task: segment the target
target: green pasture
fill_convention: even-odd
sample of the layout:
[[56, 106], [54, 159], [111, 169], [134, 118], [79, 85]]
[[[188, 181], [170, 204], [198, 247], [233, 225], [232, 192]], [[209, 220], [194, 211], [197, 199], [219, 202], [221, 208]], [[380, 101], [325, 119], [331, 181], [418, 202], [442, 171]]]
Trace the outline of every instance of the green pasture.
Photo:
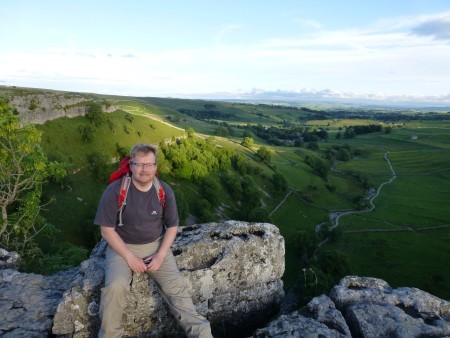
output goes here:
[[[123, 110], [135, 115], [142, 115], [163, 122], [167, 121], [172, 126], [185, 130], [192, 128], [195, 132], [203, 134], [213, 135], [218, 126], [209, 124], [199, 120], [190, 117], [170, 108], [162, 108], [144, 101], [138, 101], [126, 100], [116, 102]], [[169, 116], [172, 120], [167, 120]]]
[[422, 120], [414, 121], [409, 121], [404, 123], [404, 126], [408, 128], [413, 128], [417, 129], [428, 128], [437, 129], [435, 128], [444, 129], [450, 129], [450, 118], [449, 120], [431, 121], [420, 121]]
[[233, 102], [227, 102], [200, 100], [177, 99], [171, 98], [139, 98], [139, 101], [166, 108], [173, 110], [185, 109], [200, 110], [204, 109], [205, 105], [215, 105], [215, 109], [225, 114], [230, 114], [229, 118], [217, 121], [220, 122], [226, 122], [232, 124], [261, 124], [267, 126], [279, 124], [286, 120], [292, 123], [299, 123], [300, 119], [304, 119], [311, 113], [289, 106], [266, 104], [249, 104]]
[[140, 98], [139, 100], [146, 103], [170, 109], [176, 111], [183, 109], [195, 110], [200, 111], [204, 109], [206, 105], [215, 105], [215, 110], [219, 111], [222, 113], [233, 116], [224, 122], [230, 122], [237, 123], [241, 122], [250, 123], [260, 123], [265, 124], [272, 121], [271, 119], [266, 117], [261, 117], [255, 114], [261, 111], [255, 106], [229, 102], [224, 102], [201, 100], [178, 99], [168, 98]]
[[411, 134], [413, 138], [410, 141], [418, 146], [421, 145], [430, 147], [445, 148], [450, 148], [450, 128], [419, 128], [414, 130], [408, 129], [403, 129], [402, 132], [407, 133], [407, 132]]
[[353, 273], [362, 276], [369, 276], [384, 279], [393, 287], [416, 287], [429, 292], [443, 299], [450, 299], [450, 272], [448, 268], [450, 260], [450, 228], [425, 231], [373, 232], [344, 234], [343, 240], [335, 247], [347, 254], [351, 257]]
[[98, 152], [106, 153], [112, 157], [116, 155], [116, 143], [123, 147], [130, 148], [133, 144], [141, 142], [158, 144], [161, 141], [170, 139], [174, 136], [184, 135], [184, 131], [169, 126], [160, 122], [144, 116], [134, 116], [133, 123], [126, 119], [127, 112], [117, 111], [108, 115], [109, 118], [115, 126], [113, 131], [106, 122], [96, 129], [94, 138], [92, 142], [88, 143], [83, 142], [79, 128], [88, 125], [89, 121], [85, 117], [65, 118], [55, 119], [37, 127], [43, 132], [42, 143], [46, 153], [52, 157], [63, 158], [74, 164], [75, 168], [83, 167], [86, 163], [86, 154]]
[[439, 150], [433, 150], [425, 151], [421, 150], [415, 151], [393, 152], [389, 153], [389, 157], [396, 173], [400, 176], [423, 175], [432, 175], [450, 169], [450, 149], [441, 149]]
[[[292, 150], [288, 150], [288, 148], [282, 148], [283, 150], [275, 152], [270, 162], [275, 166], [277, 171], [284, 176], [290, 188], [299, 190], [303, 190], [308, 186], [321, 186], [324, 184], [321, 178], [313, 174], [312, 170], [304, 161], [304, 156], [297, 152], [297, 148], [292, 148]], [[304, 148], [305, 153], [312, 153]]]
[[389, 165], [384, 157], [384, 151], [381, 149], [376, 149], [370, 148], [364, 151], [363, 155], [346, 162], [338, 162], [335, 169], [338, 173], [344, 173], [348, 175], [353, 174], [358, 174], [368, 179], [370, 186], [377, 187], [383, 182], [389, 179], [392, 175]]
[[389, 230], [389, 231], [405, 229], [407, 227], [402, 227], [397, 224], [394, 224], [380, 217], [377, 217], [377, 213], [373, 211], [362, 210], [355, 213], [350, 214], [340, 217], [339, 222], [339, 227], [342, 231], [347, 232], [361, 232], [374, 229], [379, 230]]
[[[93, 221], [99, 200], [107, 182], [98, 182], [90, 175], [84, 169], [75, 174], [70, 175], [64, 187], [58, 184], [50, 183], [45, 186], [43, 199], [46, 201], [52, 198], [57, 198], [43, 210], [43, 215], [49, 223], [53, 224], [58, 230], [51, 238], [50, 242], [54, 244], [66, 242], [81, 246], [87, 248], [93, 247], [100, 238], [98, 226], [93, 225]], [[48, 239], [41, 239], [46, 247], [49, 244]]]
[[300, 231], [313, 231], [316, 225], [329, 220], [327, 212], [321, 209], [313, 207], [304, 203], [295, 193], [291, 193], [284, 203], [271, 217], [272, 222], [279, 228], [281, 233], [285, 239], [285, 249], [286, 253], [285, 268], [285, 273], [283, 277], [285, 288], [289, 288], [294, 285], [303, 266], [300, 266], [299, 255], [299, 250], [296, 243], [296, 234]]
[[429, 176], [421, 177], [399, 177], [391, 183], [383, 186], [380, 195], [373, 201], [376, 207], [373, 213], [373, 218], [380, 218], [387, 222], [400, 226], [417, 227], [424, 227], [441, 225], [450, 223], [450, 208], [449, 199], [450, 185], [449, 181], [450, 175], [450, 170], [444, 179]]
[[378, 121], [367, 119], [330, 119], [326, 120], [309, 120], [307, 123], [308, 126], [313, 126], [317, 128], [319, 127], [326, 128], [334, 129], [343, 128], [350, 126], [352, 126], [377, 125], [381, 123]]
[[336, 189], [332, 192], [326, 192], [325, 190], [320, 199], [318, 199], [317, 204], [332, 210], [352, 209], [355, 207], [354, 200], [359, 197], [364, 196], [366, 192], [362, 184], [356, 180], [352, 175], [347, 175], [339, 173], [331, 172], [328, 178], [328, 183]]

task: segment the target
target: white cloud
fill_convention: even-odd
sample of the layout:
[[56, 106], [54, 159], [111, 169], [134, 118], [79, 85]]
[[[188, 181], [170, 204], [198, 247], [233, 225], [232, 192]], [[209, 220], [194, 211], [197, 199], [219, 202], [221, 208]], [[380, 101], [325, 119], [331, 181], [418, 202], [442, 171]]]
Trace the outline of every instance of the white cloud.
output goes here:
[[438, 40], [450, 40], [450, 14], [447, 14], [443, 16], [435, 17], [431, 18], [423, 22], [412, 28], [412, 33], [421, 36], [430, 36]]
[[[225, 26], [215, 36], [215, 45], [200, 48], [161, 50], [150, 52], [135, 50], [110, 49], [86, 50], [71, 44], [69, 49], [37, 50], [26, 54], [7, 52], [0, 53], [0, 64], [8, 66], [0, 69], [0, 78], [8, 84], [40, 87], [39, 83], [52, 84], [50, 88], [59, 89], [65, 83], [72, 88], [76, 84], [91, 91], [97, 91], [127, 95], [168, 95], [196, 93], [234, 92], [240, 88], [247, 92], [252, 88], [262, 88], [266, 91], [295, 92], [296, 88], [318, 88], [309, 92], [305, 89], [301, 90], [302, 95], [343, 97], [362, 96], [372, 92], [371, 97], [418, 95], [445, 97], [450, 87], [450, 67], [448, 58], [450, 46], [444, 38], [450, 13], [434, 16], [407, 17], [381, 21], [363, 29], [328, 31], [321, 29], [320, 24], [313, 22], [299, 22], [317, 29], [299, 37], [262, 39], [239, 45], [237, 41], [231, 39], [231, 34], [246, 27], [240, 24]], [[324, 92], [320, 88], [334, 88]]]

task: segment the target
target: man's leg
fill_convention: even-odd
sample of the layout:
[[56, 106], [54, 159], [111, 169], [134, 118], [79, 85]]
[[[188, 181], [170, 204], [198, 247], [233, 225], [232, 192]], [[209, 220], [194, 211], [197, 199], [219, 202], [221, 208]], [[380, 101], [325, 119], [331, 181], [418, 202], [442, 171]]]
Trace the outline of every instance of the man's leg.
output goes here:
[[122, 325], [122, 317], [126, 304], [127, 295], [129, 291], [132, 276], [130, 268], [124, 259], [116, 253], [113, 249], [108, 246], [106, 253], [105, 280], [105, 287], [101, 289], [100, 313], [101, 323], [101, 327], [99, 333], [99, 337], [112, 338], [123, 336], [124, 332]]
[[191, 297], [188, 292], [185, 280], [179, 271], [172, 253], [169, 251], [161, 267], [155, 272], [149, 272], [150, 276], [156, 281], [162, 292], [163, 297], [169, 306], [172, 312], [179, 321], [186, 333], [188, 337], [210, 338], [212, 337], [210, 325], [207, 319], [197, 313]]

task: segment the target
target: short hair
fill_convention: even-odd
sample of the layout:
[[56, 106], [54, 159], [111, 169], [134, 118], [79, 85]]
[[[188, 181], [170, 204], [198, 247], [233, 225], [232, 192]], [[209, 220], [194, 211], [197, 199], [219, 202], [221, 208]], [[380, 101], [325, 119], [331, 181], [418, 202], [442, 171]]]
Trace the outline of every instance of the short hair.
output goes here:
[[135, 144], [137, 145], [133, 146], [130, 152], [131, 161], [132, 159], [133, 161], [137, 153], [143, 153], [146, 155], [150, 153], [153, 153], [155, 157], [155, 164], [157, 161], [157, 150], [156, 146], [149, 144]]

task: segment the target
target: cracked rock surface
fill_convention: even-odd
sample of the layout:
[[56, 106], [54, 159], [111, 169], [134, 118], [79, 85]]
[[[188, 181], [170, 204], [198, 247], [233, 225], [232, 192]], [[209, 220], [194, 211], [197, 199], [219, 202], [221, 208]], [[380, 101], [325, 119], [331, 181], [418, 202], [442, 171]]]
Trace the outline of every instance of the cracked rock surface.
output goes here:
[[[265, 323], [278, 312], [284, 295], [283, 285], [281, 278], [284, 272], [285, 263], [284, 239], [274, 225], [266, 223], [251, 223], [235, 221], [229, 221], [221, 223], [210, 223], [182, 228], [174, 243], [172, 250], [180, 270], [186, 279], [189, 289], [198, 312], [209, 319], [215, 337], [231, 337], [246, 332], [252, 333], [258, 326]], [[104, 278], [104, 255], [107, 244], [102, 241], [94, 250], [90, 258], [81, 265], [79, 273], [61, 300], [54, 318], [53, 335], [72, 335], [76, 337], [96, 337], [99, 327], [98, 308], [100, 293]], [[185, 337], [177, 323], [166, 307], [153, 281], [148, 279], [146, 274], [135, 274], [123, 319], [126, 335], [131, 336], [160, 337], [167, 336], [174, 337]]]
[[450, 302], [443, 300], [416, 288], [403, 288], [393, 289], [383, 280], [369, 277], [347, 276], [342, 279], [339, 284], [333, 287], [329, 296], [323, 295], [315, 298], [303, 309], [278, 318], [263, 329], [259, 329], [253, 334], [252, 338], [296, 337], [301, 338], [322, 337], [345, 338], [349, 337], [366, 338], [392, 337], [399, 338], [437, 338], [450, 337]]

